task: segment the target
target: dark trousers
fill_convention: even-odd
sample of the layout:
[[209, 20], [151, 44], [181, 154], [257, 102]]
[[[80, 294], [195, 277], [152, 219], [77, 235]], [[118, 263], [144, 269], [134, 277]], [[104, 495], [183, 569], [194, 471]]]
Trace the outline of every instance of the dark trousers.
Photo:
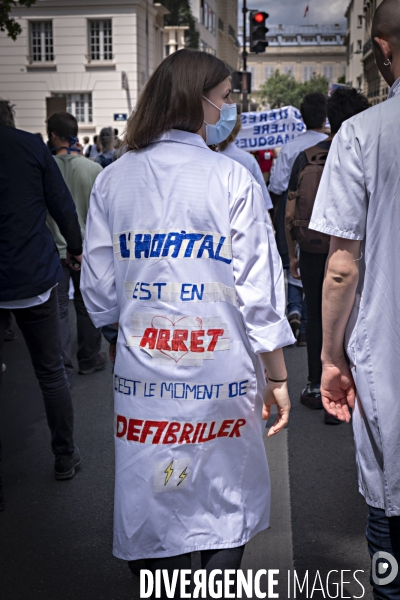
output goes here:
[[[366, 531], [366, 535], [368, 543], [368, 547], [371, 558], [379, 551], [387, 553], [397, 561], [399, 570], [397, 576], [394, 581], [381, 586], [378, 580], [390, 575], [388, 567], [383, 573], [379, 573], [378, 568], [374, 568], [376, 581], [373, 580], [373, 574], [371, 570], [370, 582], [373, 587], [373, 595], [376, 600], [398, 600], [400, 597], [400, 516], [386, 517], [384, 510], [369, 506], [369, 513]], [[377, 566], [381, 563], [387, 563], [391, 562], [386, 557], [379, 560]]]
[[[239, 547], [227, 549], [201, 551], [201, 568], [207, 570], [207, 577], [213, 569], [220, 569], [223, 573], [219, 576], [215, 577], [215, 581], [223, 581], [225, 570], [230, 569], [236, 570], [240, 568], [241, 563], [245, 546], [244, 545]], [[156, 559], [146, 559], [144, 562], [145, 566], [144, 568], [149, 570], [154, 574], [156, 570], [167, 569], [169, 578], [171, 582], [173, 570], [191, 569], [191, 553], [181, 555]], [[161, 600], [167, 600], [166, 592], [162, 582], [161, 589]], [[179, 585], [177, 585], [174, 597], [177, 600], [181, 598]], [[231, 593], [236, 591], [234, 584], [229, 589]], [[223, 593], [221, 598], [225, 598], [225, 593]], [[211, 597], [207, 593], [207, 598]], [[155, 598], [154, 592], [152, 598]]]
[[60, 316], [61, 337], [62, 345], [62, 355], [65, 367], [69, 371], [73, 371], [70, 328], [68, 315], [69, 293], [69, 282], [72, 277], [74, 289], [74, 305], [77, 321], [77, 334], [78, 346], [77, 357], [79, 368], [83, 370], [92, 368], [96, 364], [101, 345], [101, 331], [94, 326], [86, 310], [80, 289], [80, 271], [76, 272], [71, 269], [65, 264], [65, 260], [61, 260], [63, 271], [63, 278], [59, 283], [57, 288]]
[[[33, 307], [12, 310], [18, 325], [23, 335], [28, 348], [35, 373], [42, 391], [47, 419], [51, 434], [51, 445], [54, 455], [65, 455], [70, 454], [74, 451], [73, 432], [73, 410], [70, 389], [61, 355], [61, 345], [58, 302], [56, 289], [53, 289], [48, 300], [44, 303]], [[9, 317], [9, 310], [0, 309], [0, 367], [3, 362], [4, 333]], [[0, 384], [1, 382], [2, 372], [0, 368]], [[0, 461], [1, 459], [1, 443], [0, 445]]]
[[300, 271], [308, 314], [308, 318], [306, 332], [308, 363], [308, 378], [311, 384], [319, 384], [321, 381], [322, 369], [321, 357], [322, 345], [322, 291], [327, 254], [315, 254], [300, 250]]

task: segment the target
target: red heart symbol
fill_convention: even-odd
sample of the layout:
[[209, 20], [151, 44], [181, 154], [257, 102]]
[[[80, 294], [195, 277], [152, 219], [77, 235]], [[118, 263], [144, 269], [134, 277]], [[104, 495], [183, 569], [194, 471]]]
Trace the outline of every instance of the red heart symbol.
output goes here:
[[[186, 319], [192, 320], [194, 317], [182, 317], [174, 321], [164, 316], [156, 316], [152, 318], [151, 326], [157, 329], [163, 328], [163, 323], [156, 323], [156, 319], [167, 321], [172, 325], [173, 329], [177, 323], [180, 323]], [[169, 352], [168, 350], [160, 350], [160, 352], [173, 360], [177, 363], [186, 355], [187, 355], [189, 351], [181, 353], [178, 359], [174, 357], [179, 353], [174, 351]], [[202, 319], [199, 317], [195, 317], [198, 324], [199, 329], [203, 328], [202, 327]], [[164, 326], [165, 329], [165, 323]]]

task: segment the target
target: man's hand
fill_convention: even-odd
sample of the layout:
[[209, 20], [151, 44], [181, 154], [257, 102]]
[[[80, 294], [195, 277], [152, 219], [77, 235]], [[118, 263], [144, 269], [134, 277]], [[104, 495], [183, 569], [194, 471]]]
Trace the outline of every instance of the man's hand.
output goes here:
[[324, 364], [320, 388], [322, 401], [325, 409], [329, 414], [344, 422], [349, 422], [351, 418], [349, 408], [354, 409], [356, 389], [354, 381], [350, 370], [344, 359], [336, 364]]
[[268, 436], [270, 437], [280, 431], [288, 424], [291, 405], [288, 390], [287, 383], [278, 383], [268, 382], [264, 392], [263, 400], [264, 404], [262, 414], [263, 421], [269, 419], [271, 406], [275, 404], [278, 408], [278, 413], [277, 418], [273, 426], [269, 429]]
[[66, 255], [66, 263], [71, 269], [75, 271], [81, 271], [82, 254], [78, 256], [74, 256], [72, 257], [67, 250]]
[[300, 274], [299, 273], [299, 259], [297, 258], [292, 258], [291, 256], [290, 261], [290, 272], [293, 277], [294, 278], [300, 280], [301, 278]]

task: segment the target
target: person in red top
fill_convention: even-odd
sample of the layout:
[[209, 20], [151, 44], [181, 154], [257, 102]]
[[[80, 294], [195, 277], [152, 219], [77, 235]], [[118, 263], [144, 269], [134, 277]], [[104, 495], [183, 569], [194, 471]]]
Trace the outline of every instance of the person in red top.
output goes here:
[[266, 149], [264, 150], [260, 150], [255, 152], [256, 157], [264, 177], [266, 183], [268, 182], [273, 164], [274, 154], [274, 149]]

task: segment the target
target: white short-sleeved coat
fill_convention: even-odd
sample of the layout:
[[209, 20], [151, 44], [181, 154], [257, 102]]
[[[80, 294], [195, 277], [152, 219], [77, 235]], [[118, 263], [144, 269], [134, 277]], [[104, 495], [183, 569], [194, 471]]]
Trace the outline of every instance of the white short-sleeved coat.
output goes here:
[[176, 555], [196, 550], [237, 547], [268, 526], [270, 501], [268, 468], [262, 441], [261, 409], [264, 374], [257, 354], [294, 343], [285, 315], [285, 301], [282, 269], [261, 189], [243, 166], [210, 150], [199, 135], [173, 130], [140, 152], [129, 152], [104, 171], [96, 180], [91, 197], [85, 240], [81, 287], [89, 314], [96, 326], [119, 322], [119, 330], [114, 378], [116, 471], [114, 535], [114, 555], [127, 560]]

